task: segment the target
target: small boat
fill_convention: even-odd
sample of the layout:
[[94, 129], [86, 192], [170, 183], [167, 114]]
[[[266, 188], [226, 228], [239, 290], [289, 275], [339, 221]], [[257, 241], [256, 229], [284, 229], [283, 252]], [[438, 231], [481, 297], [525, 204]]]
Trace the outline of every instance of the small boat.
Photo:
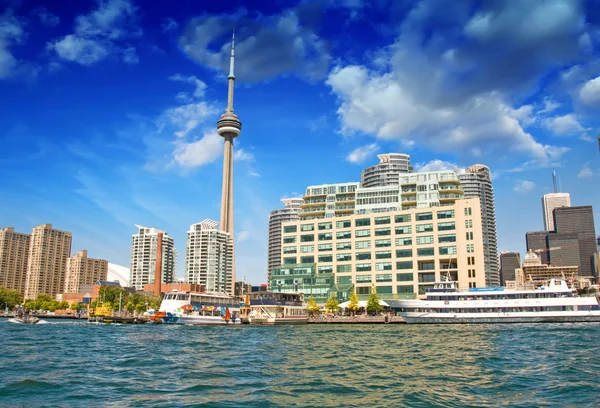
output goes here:
[[502, 287], [486, 288], [457, 289], [456, 282], [447, 280], [443, 282], [435, 283], [434, 287], [426, 292], [424, 300], [401, 300], [387, 301], [394, 310], [408, 323], [460, 323], [548, 323], [571, 322], [600, 322], [600, 305], [597, 297], [576, 297], [568, 286], [565, 279], [551, 279], [548, 284], [534, 289], [523, 290], [507, 289]]
[[148, 310], [148, 317], [153, 323], [170, 324], [207, 325], [222, 325], [239, 324], [241, 323], [239, 315], [240, 307], [240, 302], [238, 298], [234, 298], [226, 293], [194, 293], [188, 292], [182, 293], [176, 290], [172, 292], [165, 294], [158, 311]]
[[24, 324], [36, 324], [40, 322], [40, 320], [38, 317], [30, 315], [25, 315], [22, 317], [14, 317], [14, 321], [17, 323]]
[[245, 304], [240, 311], [243, 323], [247, 323], [251, 325], [290, 325], [307, 324], [309, 317], [307, 307], [303, 293], [277, 292], [255, 292], [246, 295], [245, 300]]

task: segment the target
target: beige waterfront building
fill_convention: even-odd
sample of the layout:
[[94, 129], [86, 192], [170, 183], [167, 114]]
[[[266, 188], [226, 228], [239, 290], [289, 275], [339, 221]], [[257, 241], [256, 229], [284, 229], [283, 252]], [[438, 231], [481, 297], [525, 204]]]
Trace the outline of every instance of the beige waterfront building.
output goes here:
[[284, 203], [285, 207], [270, 212], [268, 224], [268, 258], [267, 283], [271, 277], [271, 272], [273, 268], [280, 266], [281, 258], [281, 223], [284, 221], [289, 221], [298, 219], [298, 214], [300, 210], [300, 207], [304, 202], [302, 198], [284, 198], [280, 201]]
[[[305, 198], [304, 217], [296, 221], [283, 222], [281, 267], [276, 269], [270, 282], [272, 289], [310, 291], [309, 284], [323, 275], [332, 280], [332, 289], [322, 286], [321, 290], [335, 292], [335, 287], [351, 288], [359, 295], [369, 295], [373, 284], [382, 297], [403, 296], [420, 294], [448, 275], [462, 288], [485, 287], [485, 275], [480, 200], [476, 198], [462, 199], [452, 196], [444, 200], [444, 189], [439, 188], [438, 199], [432, 203], [427, 188], [418, 189], [415, 181], [415, 190], [401, 191], [397, 195], [400, 204], [406, 204], [408, 208], [385, 212], [370, 212], [363, 214], [345, 213], [351, 208], [339, 208], [343, 206], [354, 207], [354, 184], [331, 185], [332, 189], [321, 187], [308, 188]], [[294, 267], [306, 265], [314, 269], [315, 276], [298, 280], [294, 275]], [[454, 175], [446, 184], [453, 195], [461, 195], [457, 187], [457, 179]], [[421, 208], [417, 208], [419, 193], [426, 193]], [[364, 198], [377, 200], [391, 195], [383, 194]], [[322, 217], [328, 211], [337, 216], [326, 218]], [[434, 185], [425, 177], [423, 185]]]
[[70, 255], [72, 238], [72, 234], [67, 231], [58, 230], [52, 228], [52, 224], [43, 224], [33, 228], [31, 236], [29, 252], [24, 296], [27, 299], [34, 299], [40, 294], [48, 294], [54, 297], [56, 294], [63, 293], [64, 289], [64, 280], [67, 260]]
[[204, 285], [206, 291], [213, 292], [223, 292], [232, 293], [234, 284], [232, 276], [233, 244], [229, 233], [216, 229], [218, 222], [206, 218], [204, 221], [191, 225], [187, 235], [185, 270], [185, 283]]
[[[137, 290], [143, 290], [145, 284], [154, 283], [157, 270], [157, 259], [161, 260], [159, 269], [162, 279], [162, 283], [173, 283], [175, 275], [176, 253], [174, 249], [174, 239], [165, 231], [153, 227], [151, 228], [135, 224], [138, 229], [138, 233], [132, 235], [131, 259], [130, 276], [129, 283]], [[160, 252], [158, 243], [159, 239], [161, 239]]]
[[27, 265], [29, 254], [29, 248], [31, 236], [23, 233], [15, 232], [13, 227], [9, 227], [0, 229], [0, 287], [17, 290], [24, 295], [27, 270]]
[[65, 286], [64, 293], [78, 293], [81, 285], [92, 285], [99, 280], [106, 281], [108, 272], [108, 261], [100, 259], [88, 258], [87, 254], [87, 250], [80, 250], [77, 254], [71, 257], [67, 260], [65, 280]]

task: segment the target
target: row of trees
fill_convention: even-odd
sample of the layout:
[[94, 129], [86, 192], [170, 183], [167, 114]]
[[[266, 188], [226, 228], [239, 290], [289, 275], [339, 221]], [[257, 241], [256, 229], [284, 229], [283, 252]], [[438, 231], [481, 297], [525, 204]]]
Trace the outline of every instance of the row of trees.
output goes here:
[[[383, 310], [383, 306], [380, 305], [379, 301], [380, 301], [374, 286], [372, 286], [372, 290], [367, 302], [367, 313], [374, 315]], [[334, 292], [325, 303], [326, 312], [335, 313], [339, 310], [339, 303]], [[359, 299], [354, 290], [349, 298], [348, 310], [352, 313], [357, 312], [360, 308], [359, 303]], [[308, 300], [307, 308], [310, 315], [314, 316], [320, 314], [320, 308], [313, 297], [311, 295]]]
[[90, 307], [95, 308], [99, 306], [110, 307], [113, 311], [118, 310], [125, 310], [131, 313], [135, 312], [142, 313], [148, 309], [159, 309], [162, 299], [158, 296], [146, 296], [136, 293], [127, 294], [125, 289], [119, 287], [103, 286], [99, 289], [99, 297], [91, 303]]
[[15, 290], [8, 289], [0, 286], [0, 307], [3, 311], [6, 307], [7, 308], [12, 311], [17, 305], [22, 304], [23, 300], [23, 296], [21, 295], [19, 291]]

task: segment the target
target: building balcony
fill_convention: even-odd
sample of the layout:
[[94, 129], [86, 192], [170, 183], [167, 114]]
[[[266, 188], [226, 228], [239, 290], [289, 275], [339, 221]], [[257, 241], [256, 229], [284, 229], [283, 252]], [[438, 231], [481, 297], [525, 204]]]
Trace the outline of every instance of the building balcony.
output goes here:
[[416, 195], [416, 189], [408, 189], [406, 190], [402, 190], [401, 193], [402, 196], [411, 195]]
[[307, 202], [300, 205], [300, 208], [303, 209], [315, 207], [324, 206], [326, 202], [322, 201], [309, 201], [311, 202]]
[[337, 199], [336, 201], [336, 205], [341, 204], [339, 205], [348, 204], [353, 204], [355, 203], [355, 199], [353, 198], [351, 199]]
[[335, 215], [350, 214], [354, 213], [354, 207], [349, 207], [347, 208], [336, 208], [335, 211]]
[[460, 185], [460, 180], [456, 179], [440, 179], [439, 181], [438, 179], [438, 184], [449, 184]]
[[320, 197], [325, 197], [328, 195], [325, 193], [321, 193], [323, 194], [308, 194], [303, 196], [303, 199], [306, 201], [308, 199]]
[[460, 187], [461, 186], [450, 184], [452, 185], [443, 185], [445, 186], [440, 185], [439, 190], [440, 191], [448, 192], [457, 193], [462, 195], [463, 191]]
[[325, 212], [325, 209], [312, 209], [310, 210], [305, 210], [301, 211], [298, 215], [299, 218], [312, 217], [324, 216]]

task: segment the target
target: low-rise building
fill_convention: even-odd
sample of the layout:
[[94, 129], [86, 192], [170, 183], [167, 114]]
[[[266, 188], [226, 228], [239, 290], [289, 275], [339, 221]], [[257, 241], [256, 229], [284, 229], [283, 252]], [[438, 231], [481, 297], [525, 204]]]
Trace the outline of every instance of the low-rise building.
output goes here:
[[75, 255], [67, 259], [65, 281], [64, 293], [77, 293], [81, 285], [92, 284], [98, 281], [106, 281], [108, 272], [108, 261], [100, 259], [88, 258], [87, 254], [87, 250], [81, 250]]

